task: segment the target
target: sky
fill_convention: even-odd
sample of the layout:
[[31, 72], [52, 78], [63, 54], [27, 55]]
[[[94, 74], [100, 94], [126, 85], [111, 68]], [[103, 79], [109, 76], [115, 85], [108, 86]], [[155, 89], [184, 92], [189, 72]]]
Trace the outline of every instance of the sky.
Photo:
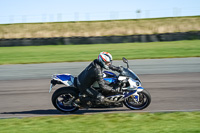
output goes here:
[[84, 21], [101, 20], [124, 19], [130, 19], [151, 18], [164, 17], [187, 16], [193, 16], [200, 15], [200, 0], [164, 0], [166, 1], [158, 0], [0, 0], [0, 24], [15, 23], [19, 23], [42, 22], [50, 22], [73, 21]]

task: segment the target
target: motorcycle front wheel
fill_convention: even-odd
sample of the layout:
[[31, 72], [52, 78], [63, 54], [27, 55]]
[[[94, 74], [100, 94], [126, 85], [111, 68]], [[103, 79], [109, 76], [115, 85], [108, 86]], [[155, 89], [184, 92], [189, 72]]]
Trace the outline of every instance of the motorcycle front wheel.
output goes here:
[[71, 88], [66, 87], [62, 87], [62, 88], [57, 89], [52, 96], [52, 103], [56, 109], [62, 112], [67, 113], [73, 112], [78, 110], [79, 109], [78, 107], [74, 105], [74, 102], [77, 98], [78, 97], [76, 91]]
[[123, 102], [126, 107], [132, 110], [141, 110], [147, 107], [148, 107], [151, 102], [151, 97], [150, 93], [146, 90], [144, 88], [144, 90], [138, 93], [139, 97], [139, 101], [136, 100], [134, 96], [131, 96], [125, 99], [125, 101]]

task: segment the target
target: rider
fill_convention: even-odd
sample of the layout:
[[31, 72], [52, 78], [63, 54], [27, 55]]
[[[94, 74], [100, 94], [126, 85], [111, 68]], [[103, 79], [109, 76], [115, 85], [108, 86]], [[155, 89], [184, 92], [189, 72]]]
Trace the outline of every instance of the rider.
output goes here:
[[111, 69], [111, 70], [120, 72], [121, 71], [120, 67], [113, 66], [112, 63], [112, 56], [110, 53], [106, 52], [101, 52], [98, 57], [97, 59], [96, 59], [79, 74], [77, 78], [77, 86], [80, 90], [82, 94], [85, 94], [89, 96], [94, 99], [97, 99], [97, 101], [103, 102], [104, 98], [104, 96], [99, 92], [93, 88], [92, 89], [92, 84], [96, 81], [97, 81], [101, 90], [106, 93], [112, 93], [117, 94], [121, 92], [117, 89], [114, 89], [111, 87], [105, 84], [105, 82], [103, 78], [103, 69]]

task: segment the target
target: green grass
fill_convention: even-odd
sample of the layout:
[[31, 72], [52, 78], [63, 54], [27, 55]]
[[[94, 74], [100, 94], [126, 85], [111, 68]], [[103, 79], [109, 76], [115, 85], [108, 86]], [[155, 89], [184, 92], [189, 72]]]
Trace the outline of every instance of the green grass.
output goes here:
[[196, 31], [200, 31], [200, 16], [192, 16], [188, 17], [180, 17], [164, 18], [142, 19], [117, 20], [105, 21], [93, 21], [73, 22], [51, 23], [30, 23], [24, 24], [26, 23], [20, 24], [0, 24], [0, 38], [36, 38], [57, 37], [61, 37], [84, 36], [84, 37], [91, 36], [108, 36], [115, 35], [113, 36], [122, 35], [126, 35], [145, 34], [166, 33], [181, 32]]
[[161, 58], [173, 58], [178, 57], [176, 58], [185, 57], [200, 57], [200, 40], [193, 40], [189, 41], [185, 41], [163, 42], [140, 43], [133, 43], [111, 44], [106, 44], [84, 45], [60, 45], [38, 46], [30, 46], [8, 47], [0, 47], [0, 64], [22, 64], [37, 63], [60, 62], [65, 62], [86, 61], [90, 61], [96, 58], [101, 51], [106, 51], [110, 52], [113, 56], [113, 60], [121, 60], [122, 57], [126, 57], [128, 59], [138, 59]]
[[103, 114], [81, 115], [56, 116], [40, 117], [36, 117], [24, 118], [20, 119], [18, 118], [4, 119], [0, 119], [0, 129], [1, 133], [57, 133], [61, 132], [74, 133], [127, 133], [183, 133], [200, 133], [200, 112], [176, 112], [174, 113], [123, 113]]

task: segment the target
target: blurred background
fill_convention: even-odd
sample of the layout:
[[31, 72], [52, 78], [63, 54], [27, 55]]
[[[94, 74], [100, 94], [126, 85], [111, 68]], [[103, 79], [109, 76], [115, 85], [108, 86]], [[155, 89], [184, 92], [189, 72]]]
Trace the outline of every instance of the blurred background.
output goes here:
[[55, 1], [43, 0], [28, 0], [30, 1], [22, 0], [17, 1], [13, 0], [8, 0], [6, 1], [1, 1], [0, 8], [0, 24], [20, 23], [51, 22], [55, 22], [78, 21], [83, 21], [106, 20], [129, 19], [153, 18], [166, 17], [189, 16], [194, 16], [199, 15], [200, 11], [200, 2], [196, 0], [170, 0], [166, 1], [152, 0], [151, 1], [147, 0], [142, 0], [138, 1], [134, 0], [126, 0], [122, 1], [118, 0], [103, 0], [99, 1], [85, 0], [84, 1], [78, 0], [71, 1], [67, 0], [59, 0]]
[[72, 1], [64, 0], [51, 1], [47, 0], [19, 0], [17, 1], [11, 0], [1, 1], [0, 8], [0, 47], [9, 46], [21, 46], [44, 45], [92, 44], [113, 43], [147, 42], [170, 41], [200, 39], [199, 35], [200, 33], [200, 1], [192, 0], [170, 0], [166, 1], [150, 0], [143, 0], [139, 1], [133, 0], [126, 0], [122, 1], [110, 0], [109, 1], [103, 0], [99, 1], [85, 0], [86, 1], [76, 0]]
[[[114, 65], [122, 65], [121, 57], [126, 57], [130, 62], [130, 66], [136, 73], [140, 75], [144, 88], [149, 89], [153, 99], [151, 106], [145, 111], [149, 112], [170, 111], [199, 111], [200, 107], [200, 80], [200, 57], [200, 1], [198, 0], [137, 0], [0, 0], [0, 106], [0, 118], [48, 115], [60, 114], [52, 105], [50, 100], [51, 94], [48, 93], [51, 75], [58, 73], [69, 73], [73, 75], [79, 74], [93, 59], [97, 58], [98, 54], [103, 51], [110, 52], [114, 58]], [[194, 119], [198, 121], [193, 123], [187, 124], [192, 115], [188, 115], [188, 119], [183, 120], [178, 118], [170, 119], [173, 123], [178, 123], [175, 127], [184, 129], [183, 131], [196, 132], [200, 131], [199, 127], [199, 118], [194, 115]], [[17, 127], [25, 131], [23, 127], [30, 127], [27, 131], [38, 132], [43, 130], [31, 130], [35, 129], [43, 128], [38, 121], [40, 127], [36, 128], [34, 124], [26, 122], [28, 126], [21, 126], [15, 122], [13, 128], [6, 121], [3, 125], [8, 126], [6, 131], [1, 129], [5, 126], [0, 126], [1, 132], [13, 132]], [[163, 129], [158, 121], [158, 126], [148, 126], [151, 130], [141, 127], [141, 131], [164, 132], [174, 132], [174, 129], [164, 123]], [[162, 120], [164, 118], [150, 117], [153, 122], [150, 122], [142, 117], [138, 117], [143, 122], [153, 123], [158, 120]], [[178, 122], [173, 120], [179, 120], [192, 129], [190, 130]], [[131, 131], [139, 126], [132, 126], [132, 120], [130, 126]], [[58, 125], [63, 126], [60, 129], [69, 131], [67, 126]], [[49, 131], [50, 123], [47, 119], [47, 127], [46, 131]], [[92, 113], [105, 112], [103, 111], [93, 110]], [[97, 131], [96, 124], [91, 132]], [[122, 119], [127, 128], [127, 120]], [[81, 123], [76, 121], [75, 127]], [[151, 127], [159, 128], [161, 130], [155, 130]], [[97, 45], [83, 45], [85, 44], [99, 44]], [[108, 124], [107, 129], [113, 126]], [[108, 123], [116, 122], [114, 119]], [[73, 44], [84, 44], [82, 45], [71, 45]], [[88, 130], [87, 126], [78, 126], [84, 127]], [[33, 124], [33, 129], [29, 126]], [[165, 127], [170, 127], [169, 131]], [[125, 132], [130, 130], [120, 131]], [[98, 126], [102, 124], [97, 123]], [[179, 132], [183, 130], [176, 130]]]
[[122, 1], [111, 0], [107, 1], [105, 0], [97, 1], [87, 0], [83, 1], [79, 0], [70, 1], [66, 0], [49, 1], [45, 0], [19, 0], [17, 1], [11, 0], [1, 1], [0, 8], [0, 39], [19, 38], [40, 38], [63, 37], [72, 37], [107, 36], [121, 36], [143, 34], [151, 34], [168, 33], [181, 32], [200, 31], [200, 1], [194, 0], [170, 0], [166, 1], [150, 0], [143, 0], [139, 1], [133, 0], [126, 0]]

